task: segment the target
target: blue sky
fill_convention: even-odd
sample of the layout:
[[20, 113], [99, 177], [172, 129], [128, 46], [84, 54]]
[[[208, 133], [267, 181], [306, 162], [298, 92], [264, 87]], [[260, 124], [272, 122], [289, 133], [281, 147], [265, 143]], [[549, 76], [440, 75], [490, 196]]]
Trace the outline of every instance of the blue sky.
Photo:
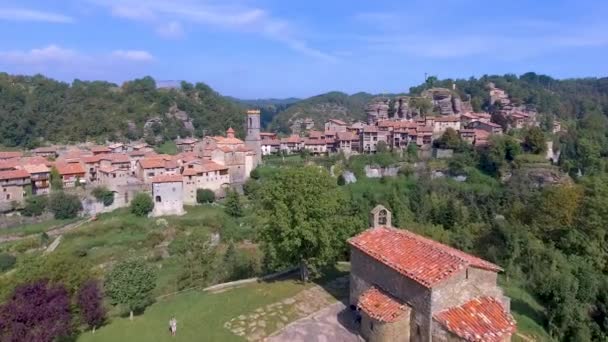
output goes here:
[[203, 81], [222, 93], [243, 98], [309, 96], [332, 90], [348, 92], [403, 92], [422, 81], [425, 73], [441, 77], [465, 78], [487, 74], [520, 73], [533, 71], [559, 77], [608, 76], [608, 0], [519, 0], [490, 2], [481, 0], [402, 1], [392, 0], [58, 0], [0, 0], [0, 70], [11, 73], [32, 74], [38, 72], [61, 80], [86, 79], [103, 79], [118, 83], [148, 74], [159, 80]]

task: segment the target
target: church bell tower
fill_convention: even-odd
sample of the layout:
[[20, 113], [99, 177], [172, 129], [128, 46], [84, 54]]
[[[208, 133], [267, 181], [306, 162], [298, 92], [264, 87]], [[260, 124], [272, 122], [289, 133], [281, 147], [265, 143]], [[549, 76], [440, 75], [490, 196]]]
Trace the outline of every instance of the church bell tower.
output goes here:
[[256, 110], [247, 110], [246, 114], [247, 118], [246, 127], [247, 125], [247, 133], [245, 141], [246, 142], [246, 146], [255, 151], [256, 155], [255, 159], [256, 161], [256, 165], [260, 165], [262, 158], [261, 144], [260, 129], [260, 110], [254, 109]]

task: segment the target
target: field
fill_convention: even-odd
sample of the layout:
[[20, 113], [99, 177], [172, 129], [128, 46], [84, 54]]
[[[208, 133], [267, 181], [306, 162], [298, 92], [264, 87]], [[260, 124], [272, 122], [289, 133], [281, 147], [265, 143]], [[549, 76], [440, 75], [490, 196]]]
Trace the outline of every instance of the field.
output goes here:
[[[231, 332], [226, 326], [227, 322], [258, 312], [262, 308], [275, 305], [286, 300], [294, 299], [284, 306], [297, 306], [299, 302], [295, 298], [306, 290], [313, 288], [318, 290], [322, 288], [313, 282], [305, 284], [289, 277], [281, 280], [257, 283], [215, 293], [196, 291], [189, 291], [160, 300], [148, 308], [143, 315], [137, 316], [132, 322], [127, 318], [113, 318], [109, 324], [97, 330], [95, 334], [88, 332], [81, 335], [78, 340], [82, 342], [129, 341], [135, 342], [140, 341], [244, 341], [244, 339]], [[264, 325], [265, 329], [258, 330], [265, 335], [272, 333], [279, 324], [283, 325], [302, 316], [295, 313], [295, 308], [291, 308], [283, 315], [274, 315], [266, 319]], [[338, 277], [342, 277], [348, 273], [344, 266], [330, 272], [322, 279], [318, 283], [323, 285]], [[168, 321], [174, 315], [178, 322], [178, 332], [176, 337], [169, 336], [168, 327]], [[280, 320], [285, 317], [285, 321]]]

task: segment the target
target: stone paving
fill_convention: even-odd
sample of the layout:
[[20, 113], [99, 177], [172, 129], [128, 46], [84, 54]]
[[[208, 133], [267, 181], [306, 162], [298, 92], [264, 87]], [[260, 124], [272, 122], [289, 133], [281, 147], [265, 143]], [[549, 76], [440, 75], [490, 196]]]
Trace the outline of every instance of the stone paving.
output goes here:
[[357, 334], [358, 328], [355, 322], [354, 316], [348, 307], [342, 302], [338, 302], [308, 317], [295, 321], [267, 339], [268, 342], [282, 342], [286, 341], [291, 342], [358, 342], [365, 340]]
[[224, 324], [225, 328], [249, 341], [261, 341], [272, 333], [285, 327], [288, 323], [310, 315], [338, 301], [330, 292], [335, 293], [345, 293], [348, 288], [348, 277], [342, 277], [329, 282], [325, 287], [315, 286], [303, 291], [292, 297], [256, 309], [252, 312], [235, 317]]

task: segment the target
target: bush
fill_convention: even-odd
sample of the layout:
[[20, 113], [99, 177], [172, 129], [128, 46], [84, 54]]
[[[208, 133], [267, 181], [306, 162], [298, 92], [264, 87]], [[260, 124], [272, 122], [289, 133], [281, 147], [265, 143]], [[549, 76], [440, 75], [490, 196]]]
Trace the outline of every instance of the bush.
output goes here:
[[145, 245], [151, 248], [152, 248], [158, 245], [164, 240], [164, 236], [162, 233], [158, 232], [151, 232], [147, 235]]
[[29, 238], [21, 240], [12, 247], [12, 250], [18, 253], [22, 253], [27, 251], [31, 249], [35, 249], [41, 247], [40, 240], [35, 238]]
[[197, 203], [203, 204], [206, 203], [211, 203], [215, 201], [215, 194], [212, 190], [208, 189], [197, 189], [196, 197]]
[[253, 169], [250, 173], [250, 177], [255, 180], [261, 179], [259, 178], [261, 177], [259, 172], [258, 169]]
[[243, 190], [245, 195], [247, 196], [251, 196], [255, 194], [256, 192], [260, 187], [260, 183], [256, 180], [252, 178], [246, 181], [243, 186]]
[[337, 184], [338, 186], [342, 186], [346, 184], [346, 181], [343, 175], [341, 174], [340, 174], [337, 179]]
[[243, 216], [243, 210], [242, 206], [238, 192], [232, 190], [228, 190], [226, 197], [225, 206], [225, 212], [229, 215], [233, 217], [239, 217]]
[[78, 248], [73, 252], [74, 256], [79, 257], [79, 258], [86, 257], [88, 255], [88, 251], [86, 249], [82, 248]]
[[55, 192], [50, 196], [48, 205], [50, 210], [53, 212], [56, 219], [68, 219], [73, 218], [77, 216], [80, 210], [82, 210], [82, 205], [78, 197], [74, 195], [65, 194], [64, 192]]
[[33, 196], [26, 198], [25, 205], [22, 214], [29, 217], [34, 216], [39, 216], [43, 213], [47, 206], [48, 202], [48, 198], [45, 196]]
[[5, 253], [0, 253], [0, 272], [3, 272], [12, 269], [16, 262], [16, 257], [12, 255]]
[[151, 197], [145, 193], [138, 193], [133, 200], [130, 207], [131, 212], [137, 216], [145, 216], [153, 210], [154, 204]]
[[106, 188], [104, 187], [97, 187], [92, 190], [91, 194], [96, 198], [98, 202], [103, 203], [105, 207], [112, 205], [114, 201], [114, 193]]

